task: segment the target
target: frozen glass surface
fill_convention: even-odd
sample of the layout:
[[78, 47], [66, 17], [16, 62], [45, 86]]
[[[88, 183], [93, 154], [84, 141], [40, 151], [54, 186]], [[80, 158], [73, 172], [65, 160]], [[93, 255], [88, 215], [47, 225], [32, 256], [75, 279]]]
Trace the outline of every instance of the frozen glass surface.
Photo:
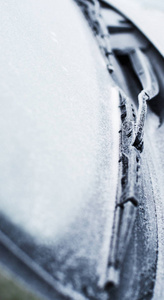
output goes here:
[[[51, 244], [59, 243], [63, 239], [65, 244], [64, 253], [74, 248], [81, 258], [91, 259], [90, 263], [98, 270], [100, 262], [102, 272], [104, 272], [109, 249], [110, 234], [112, 226], [117, 180], [117, 172], [119, 145], [118, 136], [119, 125], [118, 100], [118, 93], [112, 85], [99, 49], [91, 32], [79, 9], [73, 1], [64, 0], [46, 1], [19, 0], [7, 1], [1, 0], [0, 5], [1, 16], [0, 21], [0, 67], [1, 71], [0, 80], [0, 191], [0, 211], [23, 230], [33, 236], [38, 243]], [[70, 265], [77, 261], [73, 257]]]

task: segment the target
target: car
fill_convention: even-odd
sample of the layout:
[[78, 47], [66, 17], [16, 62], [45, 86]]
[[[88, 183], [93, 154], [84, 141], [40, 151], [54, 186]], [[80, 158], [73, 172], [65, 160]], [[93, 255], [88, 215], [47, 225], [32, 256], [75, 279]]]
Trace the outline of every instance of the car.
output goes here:
[[[1, 176], [0, 185], [1, 196], [0, 207], [0, 254], [1, 272], [4, 277], [14, 278], [14, 284], [24, 287], [35, 296], [24, 293], [24, 297], [32, 297], [61, 300], [68, 299], [121, 300], [162, 299], [163, 265], [162, 225], [163, 205], [163, 181], [164, 167], [162, 158], [163, 152], [163, 97], [164, 87], [163, 83], [164, 63], [161, 42], [159, 48], [156, 35], [148, 36], [148, 26], [138, 28], [138, 20], [135, 16], [133, 9], [127, 9], [117, 0], [114, 7], [113, 1], [82, 0], [72, 1], [35, 1], [29, 0], [8, 2], [1, 0], [1, 46], [0, 50], [1, 82], [0, 86], [1, 94], [0, 142], [1, 146], [0, 161]], [[23, 297], [19, 286], [17, 297]], [[13, 284], [10, 280], [8, 284], [9, 289]], [[130, 18], [130, 14], [134, 19], [134, 24]]]

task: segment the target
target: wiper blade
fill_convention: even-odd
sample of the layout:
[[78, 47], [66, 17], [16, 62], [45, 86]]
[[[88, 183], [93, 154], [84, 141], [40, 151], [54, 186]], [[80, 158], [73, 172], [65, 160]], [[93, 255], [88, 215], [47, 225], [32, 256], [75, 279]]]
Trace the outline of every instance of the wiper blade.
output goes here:
[[81, 7], [85, 16], [89, 23], [90, 27], [91, 27], [96, 38], [100, 49], [104, 57], [108, 71], [111, 73], [113, 72], [113, 66], [111, 60], [111, 55], [113, 55], [110, 39], [110, 34], [107, 27], [101, 14], [100, 7], [100, 3], [96, 0], [91, 1], [91, 2], [87, 0], [75, 0]]
[[129, 99], [122, 93], [120, 93], [120, 100], [121, 118], [122, 124], [120, 132], [120, 138], [121, 142], [120, 149], [121, 155], [119, 163], [119, 177], [117, 201], [116, 205], [113, 228], [113, 234], [109, 254], [107, 273], [105, 285], [106, 287], [115, 286], [119, 286], [120, 276], [120, 272], [130, 239], [136, 217], [137, 206], [140, 202], [140, 198], [139, 193], [141, 187], [140, 174], [140, 153], [132, 144], [135, 134], [135, 127], [136, 117], [133, 106], [129, 105]]

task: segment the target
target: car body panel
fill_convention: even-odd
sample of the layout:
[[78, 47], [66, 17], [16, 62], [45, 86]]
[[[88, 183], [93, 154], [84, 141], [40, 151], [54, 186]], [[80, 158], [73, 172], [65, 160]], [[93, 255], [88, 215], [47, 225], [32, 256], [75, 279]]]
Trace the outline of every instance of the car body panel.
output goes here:
[[153, 44], [158, 50], [161, 54], [163, 57], [164, 55], [164, 41], [163, 37], [164, 17], [164, 6], [163, 1], [158, 0], [158, 1], [144, 1], [116, 0], [105, 0], [104, 2], [108, 3], [111, 5], [130, 20], [134, 24], [138, 27], [141, 31]]

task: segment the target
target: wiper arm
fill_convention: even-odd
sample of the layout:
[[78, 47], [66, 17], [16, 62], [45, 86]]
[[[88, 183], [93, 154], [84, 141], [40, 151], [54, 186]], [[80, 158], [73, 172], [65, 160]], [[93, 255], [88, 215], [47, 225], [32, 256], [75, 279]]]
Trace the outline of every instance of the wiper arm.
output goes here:
[[144, 53], [139, 49], [136, 49], [130, 53], [129, 56], [134, 70], [143, 88], [141, 92], [138, 96], [139, 108], [138, 112], [136, 129], [136, 133], [133, 145], [140, 151], [142, 151], [143, 147], [143, 143], [144, 125], [146, 117], [147, 108], [147, 104], [146, 102], [150, 100], [156, 96], [159, 92], [159, 85], [156, 76], [148, 59]]

